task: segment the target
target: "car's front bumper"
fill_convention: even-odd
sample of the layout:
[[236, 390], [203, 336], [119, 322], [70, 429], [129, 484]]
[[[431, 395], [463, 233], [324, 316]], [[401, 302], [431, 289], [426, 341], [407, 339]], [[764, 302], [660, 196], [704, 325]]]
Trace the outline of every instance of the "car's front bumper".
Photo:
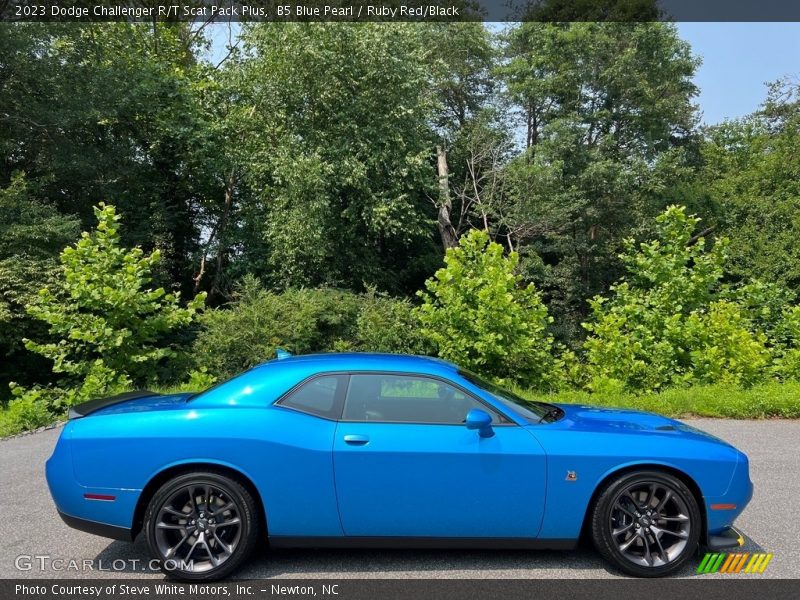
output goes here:
[[706, 547], [712, 551], [722, 551], [735, 549], [744, 545], [744, 538], [743, 534], [733, 527], [729, 527], [719, 532], [708, 536]]
[[723, 550], [742, 546], [744, 542], [744, 537], [738, 530], [733, 527], [733, 523], [744, 510], [752, 498], [753, 492], [753, 484], [749, 476], [749, 461], [744, 453], [739, 453], [737, 464], [728, 487], [724, 495], [704, 498], [706, 511], [707, 536], [706, 545], [713, 550]]

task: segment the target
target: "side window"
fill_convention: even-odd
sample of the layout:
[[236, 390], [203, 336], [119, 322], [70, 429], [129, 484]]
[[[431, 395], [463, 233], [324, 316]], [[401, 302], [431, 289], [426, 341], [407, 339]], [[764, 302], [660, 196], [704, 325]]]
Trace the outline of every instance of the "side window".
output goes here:
[[314, 415], [330, 419], [338, 419], [340, 410], [339, 393], [346, 383], [346, 376], [340, 375], [314, 377], [278, 401], [278, 405], [283, 406]]
[[351, 376], [346, 398], [342, 421], [361, 421], [438, 424], [459, 424], [463, 423], [470, 409], [479, 408], [492, 415], [494, 424], [507, 421], [489, 407], [445, 382], [427, 377], [386, 374], [356, 374]]

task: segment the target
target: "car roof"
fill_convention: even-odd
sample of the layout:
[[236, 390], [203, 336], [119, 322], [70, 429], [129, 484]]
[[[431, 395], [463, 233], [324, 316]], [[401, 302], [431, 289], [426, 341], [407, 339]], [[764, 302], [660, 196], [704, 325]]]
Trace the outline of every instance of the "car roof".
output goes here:
[[457, 374], [458, 368], [451, 363], [433, 357], [393, 354], [347, 352], [347, 353], [313, 354], [277, 358], [261, 364], [194, 397], [192, 401], [197, 406], [262, 406], [264, 397], [276, 398], [305, 378], [318, 374], [344, 372], [392, 372], [438, 376], [448, 378]]
[[458, 366], [438, 358], [416, 355], [381, 353], [351, 352], [340, 353], [323, 353], [291, 356], [274, 359], [261, 364], [257, 368], [280, 365], [291, 366], [311, 370], [329, 371], [342, 370], [376, 370], [403, 371], [427, 373], [458, 371]]

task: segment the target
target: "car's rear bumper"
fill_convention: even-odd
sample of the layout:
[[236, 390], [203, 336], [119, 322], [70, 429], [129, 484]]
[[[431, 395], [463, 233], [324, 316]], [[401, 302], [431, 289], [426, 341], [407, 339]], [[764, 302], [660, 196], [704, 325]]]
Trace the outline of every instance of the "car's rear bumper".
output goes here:
[[69, 440], [69, 425], [67, 425], [61, 435], [52, 456], [46, 463], [45, 472], [47, 483], [56, 508], [64, 521], [72, 527], [98, 535], [115, 539], [131, 539], [131, 528], [133, 517], [141, 491], [137, 489], [103, 488], [82, 486], [75, 479]]
[[96, 535], [123, 541], [133, 541], [133, 537], [131, 529], [107, 524], [71, 516], [58, 509], [58, 514], [67, 525], [75, 529]]

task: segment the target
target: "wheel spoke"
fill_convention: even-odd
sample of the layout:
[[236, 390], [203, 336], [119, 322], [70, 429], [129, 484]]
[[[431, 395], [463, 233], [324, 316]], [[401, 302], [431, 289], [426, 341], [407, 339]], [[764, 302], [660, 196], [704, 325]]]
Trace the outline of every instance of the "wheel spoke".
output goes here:
[[619, 550], [623, 552], [626, 550], [640, 537], [638, 533], [636, 534], [635, 534], [629, 539], [625, 542], [620, 545], [619, 546]]
[[201, 509], [198, 500], [197, 489], [194, 485], [190, 489], [191, 503], [192, 509], [194, 513], [199, 513]]
[[615, 508], [616, 508], [633, 519], [637, 519], [636, 518], [635, 514], [623, 506], [621, 502], [619, 501], [618, 501]]
[[660, 537], [662, 531], [655, 527], [651, 527], [651, 531], [653, 532], [655, 541], [658, 547], [658, 551], [661, 558], [664, 563], [670, 562], [667, 554], [661, 542]]
[[637, 512], [641, 510], [639, 503], [633, 496], [630, 492], [626, 492], [625, 498], [626, 497], [630, 500], [634, 507]]
[[180, 524], [171, 524], [160, 522], [155, 526], [160, 529], [177, 530], [184, 530], [187, 526]]
[[649, 566], [653, 566], [653, 560], [650, 547], [650, 544], [647, 538], [647, 533], [642, 533], [641, 537], [644, 542], [644, 558], [648, 565]]
[[220, 514], [224, 513], [229, 510], [230, 510], [236, 507], [235, 506], [233, 502], [229, 502], [223, 506], [219, 508], [215, 508], [215, 509], [212, 514]]
[[656, 485], [654, 484], [650, 484], [649, 489], [649, 493], [645, 504], [645, 508], [651, 508], [652, 506], [652, 501], [654, 497], [656, 489]]
[[226, 526], [235, 525], [240, 523], [240, 519], [237, 517], [235, 517], [231, 519], [223, 522], [217, 523], [217, 528], [226, 527]]
[[683, 515], [678, 515], [676, 516], [669, 516], [671, 517], [664, 516], [660, 516], [656, 519], [663, 521], [672, 522], [688, 522], [690, 517]]
[[672, 492], [670, 490], [666, 490], [664, 496], [659, 503], [655, 509], [656, 513], [661, 513], [666, 504], [672, 496]]
[[185, 533], [179, 542], [173, 546], [168, 549], [165, 553], [165, 558], [169, 559], [170, 558], [175, 555], [179, 547], [183, 545], [187, 541], [190, 536], [190, 533]]
[[634, 523], [633, 522], [629, 524], [620, 528], [612, 530], [612, 536], [616, 536], [626, 532], [633, 528], [634, 527]]
[[185, 513], [174, 508], [170, 506], [164, 506], [161, 511], [182, 518], [186, 518], [192, 513]]
[[670, 535], [676, 537], [680, 539], [688, 539], [689, 535], [687, 532], [681, 531], [674, 531], [666, 529], [662, 530], [664, 535]]
[[218, 545], [222, 548], [225, 555], [227, 556], [231, 554], [233, 550], [233, 548], [221, 540], [217, 532], [214, 532], [214, 537]]
[[207, 539], [204, 537], [202, 542], [205, 549], [208, 555], [209, 559], [215, 567], [219, 565], [220, 561], [214, 554], [209, 544]]

